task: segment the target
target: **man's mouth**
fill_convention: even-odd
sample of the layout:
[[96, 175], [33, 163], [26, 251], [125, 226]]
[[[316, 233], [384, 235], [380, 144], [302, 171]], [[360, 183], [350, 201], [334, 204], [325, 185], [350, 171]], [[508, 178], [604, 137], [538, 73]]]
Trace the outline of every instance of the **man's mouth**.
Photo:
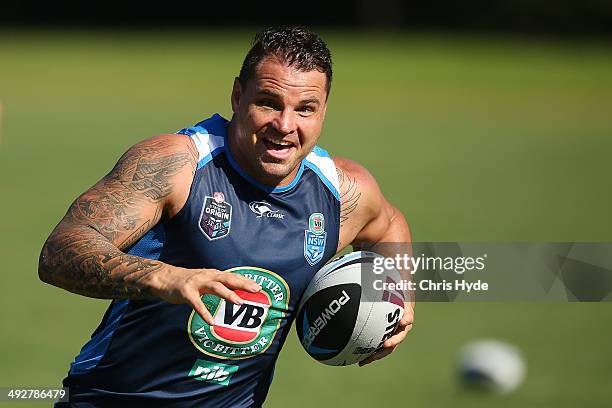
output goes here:
[[267, 137], [262, 139], [264, 145], [266, 149], [267, 154], [277, 159], [285, 159], [289, 157], [294, 151], [296, 149], [293, 143], [288, 141], [282, 140], [275, 140]]

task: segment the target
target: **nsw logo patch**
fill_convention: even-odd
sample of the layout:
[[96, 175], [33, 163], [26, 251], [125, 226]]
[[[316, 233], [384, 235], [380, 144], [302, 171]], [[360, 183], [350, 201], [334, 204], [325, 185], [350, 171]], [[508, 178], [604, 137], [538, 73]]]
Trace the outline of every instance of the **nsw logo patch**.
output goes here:
[[321, 260], [324, 254], [327, 234], [325, 231], [325, 220], [323, 214], [319, 213], [312, 213], [309, 218], [309, 229], [305, 230], [304, 247], [304, 255], [309, 264], [313, 266]]
[[200, 229], [209, 240], [214, 240], [222, 238], [229, 234], [231, 225], [232, 210], [232, 206], [226, 202], [223, 193], [215, 192], [212, 197], [206, 195], [204, 202], [199, 222]]

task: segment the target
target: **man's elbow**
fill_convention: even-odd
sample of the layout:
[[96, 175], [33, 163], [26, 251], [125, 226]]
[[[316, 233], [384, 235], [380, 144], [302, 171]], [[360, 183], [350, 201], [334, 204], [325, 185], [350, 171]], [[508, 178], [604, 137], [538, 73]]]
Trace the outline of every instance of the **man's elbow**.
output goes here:
[[38, 271], [38, 275], [40, 280], [46, 283], [53, 284], [52, 278], [53, 274], [52, 272], [53, 268], [52, 266], [51, 251], [51, 244], [48, 238], [43, 247], [39, 256]]
[[411, 242], [412, 239], [408, 223], [403, 213], [397, 208], [389, 204], [390, 209], [389, 214], [389, 226], [388, 230], [390, 234], [394, 237], [394, 242]]

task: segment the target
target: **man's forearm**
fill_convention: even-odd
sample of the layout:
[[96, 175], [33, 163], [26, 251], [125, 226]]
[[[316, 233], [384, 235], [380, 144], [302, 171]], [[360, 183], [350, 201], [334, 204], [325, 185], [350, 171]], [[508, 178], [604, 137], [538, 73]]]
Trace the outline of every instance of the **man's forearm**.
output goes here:
[[161, 262], [127, 254], [121, 251], [93, 228], [82, 225], [70, 225], [69, 227], [60, 225], [56, 228], [43, 247], [39, 261], [39, 275], [41, 280], [75, 293], [90, 297], [111, 299], [118, 298], [145, 299], [154, 297], [150, 287], [146, 284], [148, 275], [169, 266]]

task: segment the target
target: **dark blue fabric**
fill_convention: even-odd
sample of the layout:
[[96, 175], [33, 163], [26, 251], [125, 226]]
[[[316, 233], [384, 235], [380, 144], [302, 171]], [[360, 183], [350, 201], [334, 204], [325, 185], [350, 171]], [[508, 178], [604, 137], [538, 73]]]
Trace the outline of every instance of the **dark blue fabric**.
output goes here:
[[[294, 319], [301, 296], [312, 277], [336, 252], [339, 233], [339, 204], [336, 192], [329, 188], [329, 180], [322, 180], [321, 172], [312, 169], [313, 164], [302, 166], [303, 172], [291, 188], [280, 192], [265, 190], [245, 179], [232, 163], [224, 146], [202, 167], [196, 171], [188, 200], [182, 210], [134, 246], [138, 255], [147, 257], [156, 252], [162, 262], [186, 268], [212, 268], [223, 270], [243, 266], [258, 267], [274, 272], [286, 282], [290, 292], [288, 307], [270, 346], [262, 353], [244, 359], [216, 358], [196, 348], [189, 334], [189, 320], [192, 310], [189, 306], [169, 304], [163, 301], [130, 301], [123, 311], [106, 350], [95, 367], [80, 373], [70, 373], [63, 385], [71, 387], [71, 402], [85, 402], [98, 406], [174, 406], [249, 407], [262, 405], [269, 388], [276, 360]], [[231, 223], [228, 235], [210, 241], [199, 226], [206, 198], [218, 197], [222, 194], [224, 202], [231, 205]], [[315, 212], [324, 215], [326, 241], [323, 258], [312, 267], [305, 257], [305, 231], [310, 230], [309, 219]], [[197, 359], [239, 367], [231, 377], [228, 385], [199, 381], [190, 376], [190, 371]], [[218, 120], [206, 127], [206, 121], [181, 132], [190, 136], [207, 132], [224, 132]], [[282, 214], [282, 218], [261, 216], [248, 205], [254, 202], [263, 202], [273, 211]], [[144, 247], [151, 247], [148, 254]]]

